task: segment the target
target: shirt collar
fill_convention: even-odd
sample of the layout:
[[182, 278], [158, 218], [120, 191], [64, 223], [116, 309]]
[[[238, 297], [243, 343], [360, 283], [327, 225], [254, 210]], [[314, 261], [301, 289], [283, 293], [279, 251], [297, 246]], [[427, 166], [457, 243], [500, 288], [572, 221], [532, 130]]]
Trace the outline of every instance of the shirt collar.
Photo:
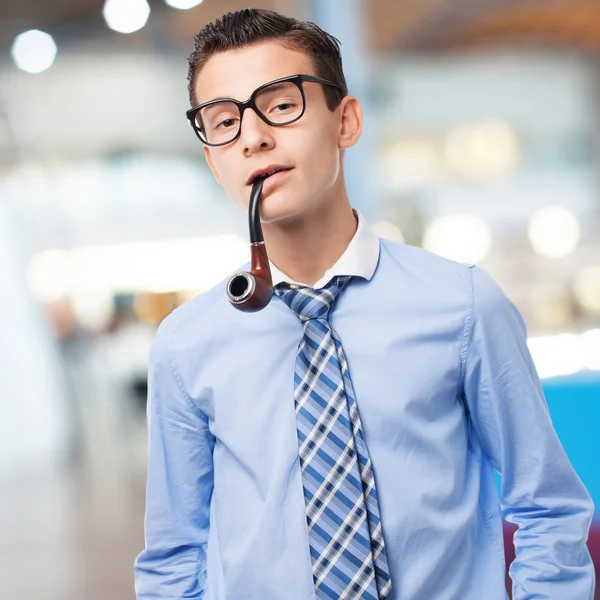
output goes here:
[[[358, 228], [343, 254], [333, 266], [329, 268], [319, 280], [311, 288], [316, 289], [324, 287], [334, 276], [343, 275], [358, 276], [370, 280], [375, 271], [379, 257], [380, 245], [378, 236], [372, 231], [365, 218], [358, 209], [352, 208], [358, 219]], [[293, 284], [305, 286], [309, 284], [294, 281], [269, 261], [272, 276], [273, 286], [284, 281]]]

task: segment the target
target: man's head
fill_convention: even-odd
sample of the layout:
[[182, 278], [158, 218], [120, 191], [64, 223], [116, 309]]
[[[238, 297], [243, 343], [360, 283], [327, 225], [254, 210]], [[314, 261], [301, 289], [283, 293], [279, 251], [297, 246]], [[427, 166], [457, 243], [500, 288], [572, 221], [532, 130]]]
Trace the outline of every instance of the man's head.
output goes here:
[[[245, 209], [248, 205], [251, 184], [248, 180], [255, 171], [271, 166], [292, 167], [286, 173], [267, 179], [264, 185], [261, 215], [263, 222], [274, 221], [295, 215], [328, 199], [343, 191], [342, 158], [343, 150], [353, 145], [361, 134], [362, 114], [358, 101], [347, 94], [338, 41], [312, 23], [299, 21], [270, 11], [255, 9], [245, 9], [234, 13], [229, 13], [204, 28], [195, 36], [195, 49], [189, 59], [189, 94], [192, 107], [223, 97], [245, 102], [257, 88], [273, 80], [301, 74], [329, 81], [332, 85], [313, 82], [300, 83], [304, 98], [305, 111], [300, 119], [290, 124], [278, 127], [269, 124], [250, 108], [243, 112], [239, 136], [233, 142], [219, 146], [204, 145], [206, 160], [216, 179], [225, 189], [234, 202]], [[263, 116], [270, 121], [272, 115], [285, 113], [296, 99], [282, 97], [277, 99], [278, 105], [263, 104]], [[239, 114], [229, 112], [213, 121], [233, 130], [239, 126]]]

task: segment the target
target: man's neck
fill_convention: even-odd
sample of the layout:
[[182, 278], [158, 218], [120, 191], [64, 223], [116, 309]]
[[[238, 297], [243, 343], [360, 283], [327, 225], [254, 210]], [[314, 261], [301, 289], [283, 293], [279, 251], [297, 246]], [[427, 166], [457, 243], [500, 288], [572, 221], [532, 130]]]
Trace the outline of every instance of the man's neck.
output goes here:
[[358, 221], [353, 212], [346, 195], [340, 201], [327, 204], [320, 207], [318, 214], [303, 215], [289, 227], [281, 227], [278, 222], [263, 225], [263, 232], [270, 261], [281, 271], [295, 281], [311, 286], [315, 284], [329, 268], [333, 266], [342, 255], [357, 231]]

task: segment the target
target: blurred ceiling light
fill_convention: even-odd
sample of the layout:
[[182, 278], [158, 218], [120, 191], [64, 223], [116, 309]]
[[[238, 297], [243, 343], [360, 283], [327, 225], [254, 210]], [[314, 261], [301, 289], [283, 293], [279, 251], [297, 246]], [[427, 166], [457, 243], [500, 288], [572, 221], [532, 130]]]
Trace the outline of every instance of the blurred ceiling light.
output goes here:
[[566, 208], [558, 206], [548, 206], [537, 211], [532, 215], [528, 228], [528, 235], [533, 248], [538, 254], [554, 258], [563, 257], [573, 252], [580, 240], [580, 227], [577, 217]]
[[540, 379], [562, 375], [569, 375], [585, 369], [584, 352], [584, 345], [580, 336], [570, 333], [565, 333], [557, 335], [532, 338], [527, 342]]
[[395, 140], [385, 151], [382, 163], [384, 171], [383, 175], [393, 188], [412, 188], [424, 186], [434, 175], [438, 166], [437, 149], [432, 141], [424, 138], [416, 137]]
[[600, 370], [600, 329], [596, 328], [596, 329], [589, 330], [581, 334], [581, 341], [583, 345], [583, 354], [584, 366], [589, 369]]
[[147, 0], [106, 0], [103, 9], [103, 16], [109, 28], [120, 33], [126, 34], [135, 32], [145, 26], [150, 14], [150, 7]]
[[399, 227], [395, 224], [388, 221], [383, 220], [376, 222], [370, 226], [371, 230], [378, 236], [382, 238], [401, 243], [404, 243], [404, 237]]
[[44, 302], [52, 302], [66, 297], [72, 289], [74, 272], [72, 258], [68, 251], [61, 250], [48, 250], [36, 254], [30, 261], [27, 268], [27, 278], [29, 287], [37, 298]]
[[181, 10], [186, 10], [197, 6], [203, 2], [203, 0], [165, 0], [165, 3], [169, 6]]
[[444, 145], [445, 158], [450, 169], [464, 176], [471, 177], [495, 177], [508, 174], [515, 170], [518, 156], [518, 137], [508, 123], [495, 119], [490, 119], [474, 125], [462, 125], [453, 129], [448, 133]]
[[114, 314], [115, 310], [114, 302], [112, 294], [106, 291], [102, 292], [96, 291], [90, 292], [81, 291], [73, 293], [70, 297], [71, 303], [74, 312], [80, 325], [89, 331], [95, 332], [99, 332], [105, 329], [109, 324]]
[[45, 251], [32, 257], [28, 269], [29, 285], [36, 296], [44, 301], [78, 293], [175, 292], [185, 290], [205, 290], [216, 284], [229, 273], [249, 259], [247, 240], [237, 235], [220, 235], [220, 236], [122, 244], [111, 246], [89, 247], [78, 248], [67, 252], [59, 250]]
[[600, 265], [592, 265], [582, 268], [576, 275], [574, 281], [574, 291], [578, 301], [583, 308], [593, 313], [600, 313]]
[[440, 217], [432, 223], [426, 232], [424, 239], [423, 246], [428, 250], [455, 261], [462, 262], [478, 263], [486, 257], [491, 247], [491, 233], [485, 220], [475, 214], [458, 214]]
[[49, 34], [39, 30], [29, 30], [17, 36], [14, 41], [11, 50], [12, 57], [17, 67], [25, 72], [34, 73], [39, 73], [49, 68], [54, 62], [57, 52], [57, 48], [53, 38]]

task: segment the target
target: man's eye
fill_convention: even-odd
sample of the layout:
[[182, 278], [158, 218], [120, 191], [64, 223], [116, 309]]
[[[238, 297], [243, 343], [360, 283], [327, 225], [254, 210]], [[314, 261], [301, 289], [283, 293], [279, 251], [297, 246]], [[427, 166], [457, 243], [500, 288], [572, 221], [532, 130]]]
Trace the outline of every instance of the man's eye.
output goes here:
[[230, 119], [225, 119], [218, 124], [216, 128], [227, 128], [232, 127], [235, 123], [235, 119], [233, 118], [228, 118]]
[[288, 103], [281, 103], [275, 106], [274, 110], [285, 111], [286, 111], [294, 107], [293, 103], [286, 102]]

